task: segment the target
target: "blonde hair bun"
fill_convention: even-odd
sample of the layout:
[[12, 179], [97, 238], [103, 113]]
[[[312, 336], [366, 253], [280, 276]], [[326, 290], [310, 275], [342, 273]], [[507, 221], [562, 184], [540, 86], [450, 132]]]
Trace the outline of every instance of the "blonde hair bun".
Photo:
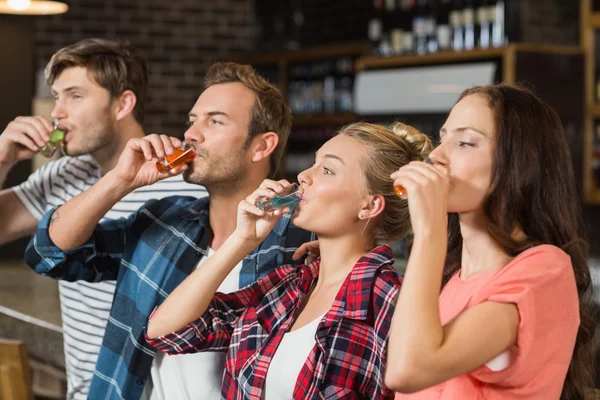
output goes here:
[[397, 121], [392, 124], [390, 128], [396, 135], [404, 139], [409, 145], [409, 151], [410, 161], [423, 161], [434, 148], [433, 143], [429, 137], [412, 126]]

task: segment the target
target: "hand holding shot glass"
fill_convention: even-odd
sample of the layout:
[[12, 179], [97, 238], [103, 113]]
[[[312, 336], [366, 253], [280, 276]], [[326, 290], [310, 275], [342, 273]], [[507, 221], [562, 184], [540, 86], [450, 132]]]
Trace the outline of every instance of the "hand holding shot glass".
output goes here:
[[50, 140], [42, 147], [38, 151], [38, 153], [45, 157], [49, 158], [53, 156], [57, 149], [63, 144], [66, 134], [65, 130], [58, 128], [58, 121], [53, 121], [54, 131], [50, 133]]
[[165, 157], [156, 162], [156, 168], [160, 173], [165, 173], [184, 164], [192, 161], [196, 155], [195, 147], [191, 143], [184, 141], [181, 147], [174, 150], [172, 154]]
[[[408, 193], [406, 189], [401, 185], [394, 185], [394, 190], [397, 196], [405, 200], [408, 198]], [[430, 164], [434, 164], [428, 156], [424, 161], [425, 163]]]
[[277, 209], [280, 209], [300, 203], [302, 199], [303, 190], [301, 185], [294, 183], [285, 191], [280, 195], [275, 196], [274, 198], [269, 198], [267, 197], [256, 200], [256, 206], [263, 211], [268, 213], [272, 212]]

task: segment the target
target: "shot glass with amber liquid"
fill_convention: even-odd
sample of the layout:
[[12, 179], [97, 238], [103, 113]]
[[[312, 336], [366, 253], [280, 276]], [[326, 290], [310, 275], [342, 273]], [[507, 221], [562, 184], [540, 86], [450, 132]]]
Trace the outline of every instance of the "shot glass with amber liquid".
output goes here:
[[[406, 200], [407, 198], [408, 193], [406, 189], [401, 185], [394, 185], [394, 190], [396, 194], [396, 195], [402, 199]], [[433, 164], [430, 158], [427, 157], [424, 161], [425, 162], [429, 164]]]
[[184, 164], [192, 161], [196, 155], [195, 147], [190, 143], [184, 141], [181, 148], [175, 149], [172, 154], [156, 162], [156, 167], [159, 172], [165, 173]]

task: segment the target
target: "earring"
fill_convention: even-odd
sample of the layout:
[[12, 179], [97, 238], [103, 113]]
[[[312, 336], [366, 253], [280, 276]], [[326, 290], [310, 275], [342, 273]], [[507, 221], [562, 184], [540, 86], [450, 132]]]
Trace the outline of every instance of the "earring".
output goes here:
[[360, 213], [359, 216], [360, 219], [364, 219], [365, 217], [364, 213]]

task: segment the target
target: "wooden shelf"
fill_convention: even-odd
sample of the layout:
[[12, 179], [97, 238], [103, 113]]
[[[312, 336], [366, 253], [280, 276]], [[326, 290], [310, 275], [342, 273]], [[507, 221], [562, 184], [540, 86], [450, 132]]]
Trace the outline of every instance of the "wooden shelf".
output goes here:
[[293, 127], [300, 127], [323, 126], [328, 125], [341, 126], [355, 122], [359, 120], [359, 116], [353, 113], [333, 113], [329, 114], [300, 115], [293, 116]]
[[367, 56], [357, 60], [357, 69], [374, 69], [408, 65], [439, 64], [451, 62], [467, 61], [475, 59], [498, 58], [504, 55], [505, 47], [485, 50], [477, 50], [457, 52], [450, 51], [421, 55], [400, 55], [387, 57], [379, 56]]
[[588, 203], [593, 204], [600, 204], [600, 189], [596, 188], [596, 189], [589, 190], [585, 197], [585, 201]]
[[397, 67], [415, 65], [441, 64], [468, 61], [489, 59], [507, 57], [516, 52], [521, 52], [561, 54], [584, 54], [583, 50], [579, 47], [575, 46], [544, 45], [542, 44], [525, 44], [515, 43], [504, 47], [487, 49], [479, 49], [458, 52], [452, 51], [448, 51], [422, 55], [401, 55], [388, 57], [376, 56], [368, 56], [357, 59], [357, 69], [371, 69]]
[[270, 53], [251, 55], [241, 58], [240, 62], [253, 65], [275, 64], [283, 61], [288, 62], [298, 62], [328, 59], [350, 56], [361, 56], [370, 53], [371, 49], [371, 44], [367, 41], [333, 44], [306, 48], [290, 51], [281, 51]]
[[587, 19], [588, 26], [592, 28], [600, 28], [600, 12], [593, 12], [595, 13], [590, 13]]

